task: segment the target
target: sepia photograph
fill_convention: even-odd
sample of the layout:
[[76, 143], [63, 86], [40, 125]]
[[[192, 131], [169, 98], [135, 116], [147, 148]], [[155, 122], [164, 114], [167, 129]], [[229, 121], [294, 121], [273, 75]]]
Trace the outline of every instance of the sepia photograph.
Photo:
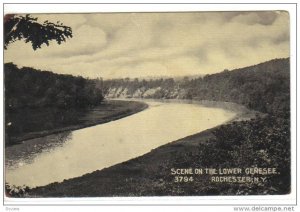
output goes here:
[[250, 11], [122, 12], [73, 13], [8, 13], [3, 16], [4, 26], [4, 165], [5, 197], [9, 199], [101, 197], [154, 197], [287, 195], [291, 193], [291, 142], [290, 53], [290, 16], [288, 11], [278, 10]]

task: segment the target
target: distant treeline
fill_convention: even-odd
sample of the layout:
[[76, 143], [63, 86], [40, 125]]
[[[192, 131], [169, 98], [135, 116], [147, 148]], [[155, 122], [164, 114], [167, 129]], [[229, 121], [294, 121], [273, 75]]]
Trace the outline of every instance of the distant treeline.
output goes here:
[[135, 80], [126, 79], [108, 80], [104, 82], [105, 92], [108, 97], [162, 98], [165, 99], [175, 98], [184, 99], [209, 100], [234, 102], [262, 112], [289, 117], [290, 99], [290, 70], [289, 58], [283, 59], [276, 59], [256, 65], [251, 66], [230, 71], [226, 69], [223, 72], [193, 79], [185, 78], [178, 80], [170, 79], [143, 80], [133, 79]]
[[62, 108], [73, 107], [84, 108], [94, 106], [100, 103], [103, 99], [100, 80], [92, 80], [81, 77], [75, 77], [71, 75], [63, 75], [57, 74], [47, 71], [42, 71], [27, 67], [19, 68], [14, 63], [8, 63], [4, 65], [5, 81], [5, 104], [7, 109], [16, 109], [30, 107], [57, 107]]

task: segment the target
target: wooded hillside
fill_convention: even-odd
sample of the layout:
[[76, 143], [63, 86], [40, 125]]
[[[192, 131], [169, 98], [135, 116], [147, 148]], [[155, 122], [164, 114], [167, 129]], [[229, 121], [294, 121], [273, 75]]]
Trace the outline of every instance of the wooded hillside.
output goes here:
[[171, 78], [167, 79], [147, 80], [137, 80], [123, 79], [104, 81], [107, 97], [114, 97], [156, 98], [169, 99], [173, 98], [184, 99], [191, 99], [206, 100], [225, 101], [238, 103], [259, 111], [289, 117], [290, 87], [289, 57], [284, 59], [275, 59], [270, 61], [255, 65], [230, 71], [226, 69], [223, 72], [193, 79], [185, 78], [181, 80], [175, 80]]
[[75, 77], [71, 75], [65, 75], [55, 74], [51, 72], [38, 70], [27, 67], [19, 68], [11, 62], [4, 65], [5, 79], [5, 104], [7, 109], [15, 109], [27, 107], [58, 107], [62, 108], [73, 107], [82, 108], [94, 106], [100, 103], [103, 99], [100, 80], [92, 80], [81, 77]]

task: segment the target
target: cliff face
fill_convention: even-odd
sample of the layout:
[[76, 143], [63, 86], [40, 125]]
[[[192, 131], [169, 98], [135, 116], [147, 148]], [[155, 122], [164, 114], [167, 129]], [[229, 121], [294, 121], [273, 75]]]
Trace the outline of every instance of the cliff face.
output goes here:
[[134, 91], [133, 92], [129, 92], [129, 90], [125, 87], [121, 86], [119, 87], [115, 87], [109, 88], [106, 94], [107, 99], [108, 98], [163, 98], [180, 99], [184, 98], [186, 91], [183, 89], [169, 88], [161, 88], [160, 86], [152, 88], [148, 88], [144, 87], [138, 88]]

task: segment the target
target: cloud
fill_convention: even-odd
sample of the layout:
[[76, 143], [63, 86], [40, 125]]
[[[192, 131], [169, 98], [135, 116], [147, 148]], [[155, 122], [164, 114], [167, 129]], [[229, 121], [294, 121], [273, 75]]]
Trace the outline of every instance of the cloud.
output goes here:
[[87, 22], [87, 20], [84, 14], [69, 14], [65, 13], [67, 14], [32, 14], [32, 16], [38, 18], [38, 22], [41, 23], [45, 22], [43, 21], [48, 21], [54, 23], [58, 22], [62, 23], [67, 26], [69, 26], [74, 30], [75, 28], [75, 30], [79, 27], [83, 25]]
[[44, 54], [46, 54], [53, 57], [71, 57], [81, 55], [90, 55], [95, 53], [104, 48], [107, 43], [107, 40], [106, 33], [102, 30], [100, 28], [92, 27], [88, 25], [83, 25], [73, 32], [73, 38], [68, 40], [64, 45], [62, 45], [56, 46], [53, 41], [52, 44], [50, 48], [46, 48]]
[[128, 77], [160, 76], [164, 75], [175, 76], [215, 73], [227, 68], [236, 68], [254, 64], [275, 58], [289, 56], [289, 14], [281, 11], [265, 11], [263, 12], [199, 12], [177, 13], [113, 13], [93, 14], [47, 15], [42, 18], [53, 21], [58, 20], [73, 27], [74, 37], [61, 45], [52, 44], [34, 52], [29, 45], [22, 42], [16, 42], [10, 45], [9, 49], [5, 51], [5, 62], [12, 61], [21, 66], [25, 65], [61, 73], [80, 75], [92, 78], [97, 77], [111, 78]]

